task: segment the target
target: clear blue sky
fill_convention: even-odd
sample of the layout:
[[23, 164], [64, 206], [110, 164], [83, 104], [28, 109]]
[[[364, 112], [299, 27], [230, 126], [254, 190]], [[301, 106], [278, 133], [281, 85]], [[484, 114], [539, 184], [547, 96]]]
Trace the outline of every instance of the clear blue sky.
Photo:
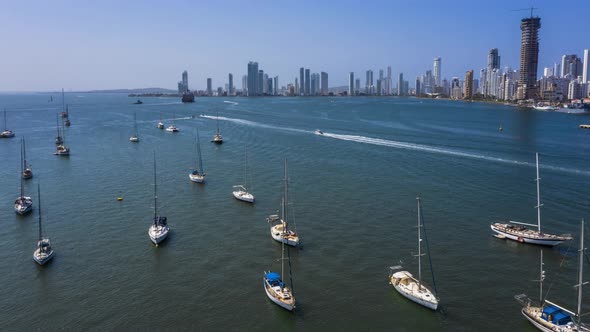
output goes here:
[[391, 64], [395, 78], [401, 71], [410, 81], [431, 67], [434, 56], [441, 56], [443, 77], [464, 76], [465, 70], [474, 69], [478, 78], [478, 70], [484, 66], [489, 48], [500, 48], [501, 64], [518, 68], [520, 33], [519, 22], [530, 12], [513, 10], [534, 6], [540, 8], [535, 12], [543, 19], [540, 34], [540, 70], [560, 60], [562, 53], [582, 55], [583, 48], [590, 48], [588, 17], [590, 0], [558, 1], [551, 0], [535, 1], [507, 0], [485, 1], [462, 0], [444, 1], [402, 1], [398, 0], [352, 1], [346, 0], [332, 1], [308, 0], [286, 1], [239, 0], [191, 1], [172, 0], [168, 1], [103, 0], [99, 1], [40, 1], [0, 0], [0, 91], [41, 91], [62, 89], [75, 90], [151, 87], [175, 88], [183, 70], [189, 70], [189, 82], [192, 89], [205, 89], [207, 76], [213, 78], [213, 87], [222, 86], [227, 82], [227, 73], [233, 73], [235, 85], [239, 88], [249, 60], [258, 61], [261, 68], [273, 76], [278, 74], [281, 86], [293, 80], [301, 65], [315, 72], [325, 71], [329, 73], [330, 86], [346, 85], [348, 72], [352, 71], [363, 80], [366, 69], [378, 70]]

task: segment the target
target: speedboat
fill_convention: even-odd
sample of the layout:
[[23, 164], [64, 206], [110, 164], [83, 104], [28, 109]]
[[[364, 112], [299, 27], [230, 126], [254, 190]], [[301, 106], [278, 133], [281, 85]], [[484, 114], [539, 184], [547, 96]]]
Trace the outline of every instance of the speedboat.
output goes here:
[[166, 131], [169, 132], [179, 132], [179, 129], [174, 125], [170, 125], [167, 129], [166, 127]]
[[247, 192], [246, 188], [242, 185], [237, 185], [232, 187], [234, 188], [234, 189], [232, 193], [235, 198], [242, 201], [250, 203], [254, 203], [255, 199], [253, 195]]
[[266, 294], [269, 299], [276, 304], [285, 309], [291, 311], [295, 308], [295, 299], [289, 286], [288, 286], [283, 282], [279, 273], [270, 271], [264, 273], [263, 278], [263, 285], [265, 289]]
[[0, 132], [0, 138], [11, 138], [15, 136], [15, 134], [12, 130], [6, 129], [4, 131]]
[[138, 99], [137, 101], [132, 104], [143, 104], [143, 102], [142, 101]]
[[32, 209], [33, 204], [32, 199], [31, 197], [25, 196], [24, 195], [19, 197], [15, 200], [14, 207], [15, 212], [20, 215], [23, 215], [31, 211]]
[[129, 141], [134, 142], [139, 142], [139, 137], [134, 135], [135, 136], [131, 136], [129, 139]]
[[316, 131], [315, 129], [315, 134], [318, 135], [324, 135], [324, 134], [321, 130], [317, 129]]

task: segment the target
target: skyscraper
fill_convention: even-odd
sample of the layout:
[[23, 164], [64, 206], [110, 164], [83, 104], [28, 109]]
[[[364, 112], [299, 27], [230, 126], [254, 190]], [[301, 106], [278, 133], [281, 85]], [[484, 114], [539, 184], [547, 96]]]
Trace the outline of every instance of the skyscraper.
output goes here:
[[248, 64], [248, 70], [247, 91], [247, 95], [251, 97], [253, 96], [257, 96], [258, 94], [258, 85], [259, 87], [258, 80], [258, 64], [259, 63], [250, 61]]
[[563, 55], [561, 65], [561, 77], [568, 77], [571, 79], [575, 79], [579, 76], [583, 76], [583, 65], [581, 59], [577, 57], [574, 53], [570, 55]]
[[470, 70], [466, 72], [464, 86], [464, 99], [471, 99], [473, 95], [473, 77], [474, 71]]
[[208, 96], [212, 96], [212, 80], [211, 78], [207, 78], [207, 91], [206, 89], [207, 93]]
[[274, 88], [273, 95], [277, 96], [279, 93], [279, 77], [277, 76], [275, 76], [273, 80], [274, 80], [273, 85]]
[[360, 87], [361, 81], [358, 77], [356, 80], [355, 78], [355, 85], [354, 94], [356, 95], [360, 94]]
[[188, 90], [188, 74], [186, 70], [184, 72], [183, 70], [182, 77], [182, 82], [185, 89], [186, 90]]
[[262, 84], [263, 86], [263, 95], [265, 95], [270, 94], [268, 80], [269, 82], [269, 78], [268, 74], [264, 73], [263, 76]]
[[321, 72], [321, 92], [320, 90], [321, 95], [328, 95], [328, 73], [324, 72]]
[[310, 73], [310, 69], [305, 69], [305, 85], [304, 94], [309, 97], [311, 90]]
[[499, 53], [497, 48], [492, 48], [488, 53], [485, 81], [483, 83], [483, 94], [486, 96], [490, 96], [497, 97], [497, 93], [499, 80], [498, 81], [496, 76], [499, 72], [500, 66], [500, 58]]
[[385, 92], [387, 95], [391, 95], [392, 91], [392, 86], [391, 88], [392, 82], [392, 73], [391, 66], [388, 66], [387, 69], [387, 76], [385, 86]]
[[257, 95], [261, 96], [262, 94], [263, 96], [264, 86], [264, 71], [260, 69], [258, 71], [258, 77], [257, 81], [258, 85], [257, 90]]
[[534, 98], [538, 95], [537, 86], [536, 88], [537, 79], [538, 59], [539, 47], [538, 32], [541, 26], [540, 19], [539, 17], [532, 17], [532, 14], [530, 18], [525, 18], [521, 20], [521, 41], [520, 64], [520, 74], [517, 93], [517, 99], [523, 100], [524, 99]]
[[354, 82], [354, 72], [350, 72], [349, 75], [349, 84], [348, 95], [351, 96], [355, 95]]
[[417, 78], [416, 76], [415, 87], [415, 94], [416, 96], [420, 96], [422, 93], [420, 77], [419, 75]]
[[228, 89], [228, 95], [233, 95], [234, 93], [233, 80], [233, 76], [230, 72], [228, 75], [228, 82], [229, 80]]
[[366, 73], [366, 94], [368, 95], [372, 95], [373, 91], [373, 71], [371, 70], [367, 70]]
[[583, 71], [582, 75], [583, 79], [582, 78], [583, 83], [588, 83], [590, 80], [590, 52], [589, 48], [584, 50], [583, 61]]
[[299, 95], [303, 95], [305, 92], [305, 85], [304, 72], [305, 70], [302, 66], [300, 69], [299, 87]]
[[246, 95], [245, 94], [247, 90], [248, 79], [248, 75], [243, 75], [242, 78], [242, 95]]
[[310, 95], [315, 95], [316, 93], [316, 89], [319, 85], [319, 83], [316, 76], [317, 75], [316, 73], [312, 73], [310, 76]]
[[398, 85], [398, 96], [402, 96], [405, 95], [404, 88], [403, 72], [399, 74]]
[[434, 82], [436, 86], [442, 86], [441, 66], [441, 58], [439, 57], [435, 57], [437, 58], [434, 58], [433, 68], [434, 78]]

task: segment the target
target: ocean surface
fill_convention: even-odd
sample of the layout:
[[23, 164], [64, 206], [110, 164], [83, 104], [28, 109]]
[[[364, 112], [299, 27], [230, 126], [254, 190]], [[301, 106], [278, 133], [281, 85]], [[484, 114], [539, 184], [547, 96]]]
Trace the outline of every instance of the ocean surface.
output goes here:
[[[0, 142], [0, 330], [102, 330], [417, 331], [534, 331], [512, 296], [523, 293], [537, 299], [540, 248], [492, 238], [489, 224], [500, 219], [536, 223], [535, 151], [540, 154], [542, 222], [546, 232], [574, 234], [574, 242], [543, 250], [547, 277], [544, 286], [551, 300], [575, 310], [576, 253], [562, 261], [564, 251], [577, 249], [580, 219], [590, 219], [590, 131], [577, 128], [581, 123], [590, 123], [590, 116], [531, 111], [503, 105], [400, 98], [198, 98], [194, 104], [183, 104], [174, 98], [143, 98], [144, 105], [133, 105], [134, 99], [121, 94], [66, 93], [72, 126], [65, 129], [66, 145], [72, 149], [70, 158], [55, 156], [56, 115], [62, 108], [60, 94], [0, 94], [0, 108], [6, 108], [8, 125], [18, 136]], [[262, 287], [262, 271], [280, 271], [281, 245], [271, 239], [265, 217], [279, 210], [283, 188], [283, 159], [289, 163], [290, 203], [295, 227], [304, 244], [302, 249], [290, 249], [296, 309], [292, 314], [270, 302]], [[437, 289], [444, 310], [435, 313], [403, 298], [388, 283], [389, 266], [400, 264], [417, 275], [416, 195], [422, 196], [424, 219]], [[25, 193], [34, 197], [34, 211], [26, 216], [15, 215], [12, 205], [19, 192], [19, 138], [26, 137], [28, 158], [35, 177], [25, 182]], [[159, 248], [150, 243], [147, 233], [153, 213], [153, 151], [157, 157], [159, 202], [162, 214], [167, 216], [172, 233]], [[44, 226], [57, 254], [47, 266], [39, 267], [32, 259], [37, 237], [37, 182], [41, 186]], [[191, 183], [187, 175], [195, 163], [195, 140], [197, 129], [201, 139], [206, 185]], [[244, 183], [244, 149], [248, 150], [247, 184], [257, 201], [254, 206], [233, 199], [231, 186]], [[166, 126], [174, 122], [181, 131], [175, 135], [155, 128], [161, 115]], [[209, 143], [216, 129], [217, 120], [226, 143], [220, 146]], [[136, 113], [141, 143], [130, 143]], [[423, 280], [433, 286], [428, 260], [424, 260]], [[590, 297], [586, 296], [584, 308], [590, 311]], [[325, 136], [314, 134], [320, 128]]]

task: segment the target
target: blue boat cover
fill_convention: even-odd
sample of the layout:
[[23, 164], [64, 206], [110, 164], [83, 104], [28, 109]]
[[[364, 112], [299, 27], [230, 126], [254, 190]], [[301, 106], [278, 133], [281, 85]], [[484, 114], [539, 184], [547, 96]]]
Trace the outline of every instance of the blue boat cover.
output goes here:
[[265, 275], [269, 282], [277, 281], [277, 282], [281, 280], [280, 274], [275, 272], [270, 272]]
[[559, 325], [564, 325], [570, 322], [571, 321], [571, 317], [568, 315], [562, 312], [559, 312], [555, 314], [553, 318], [553, 323]]
[[571, 321], [571, 318], [569, 314], [563, 312], [562, 309], [551, 305], [550, 306], [544, 307], [542, 316], [545, 320], [549, 321], [554, 324], [559, 325], [565, 325]]
[[550, 314], [554, 314], [556, 312], [561, 311], [561, 309], [551, 305], [552, 306], [547, 306], [543, 308], [543, 313], [548, 315]]

